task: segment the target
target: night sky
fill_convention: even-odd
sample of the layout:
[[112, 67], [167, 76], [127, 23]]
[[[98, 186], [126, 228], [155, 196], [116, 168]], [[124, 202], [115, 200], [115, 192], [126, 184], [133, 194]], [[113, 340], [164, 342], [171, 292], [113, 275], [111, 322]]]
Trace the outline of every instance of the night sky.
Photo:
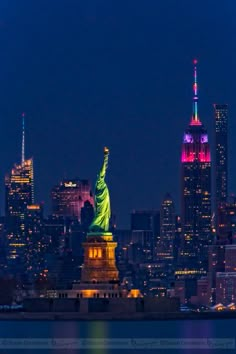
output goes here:
[[212, 103], [229, 103], [230, 110], [230, 192], [236, 192], [235, 141], [236, 119], [235, 95], [236, 89], [236, 0], [146, 0], [115, 1], [107, 0], [0, 0], [0, 148], [1, 208], [3, 213], [4, 199], [4, 174], [11, 168], [13, 163], [20, 161], [21, 130], [20, 112], [26, 112], [26, 155], [34, 157], [37, 201], [45, 201], [47, 214], [50, 210], [50, 188], [64, 177], [89, 178], [94, 182], [102, 160], [102, 149], [105, 144], [111, 149], [108, 179], [113, 211], [117, 214], [118, 226], [123, 227], [128, 225], [130, 211], [135, 208], [158, 208], [166, 190], [173, 195], [178, 211], [180, 190], [180, 150], [183, 133], [189, 122], [192, 110], [192, 58], [199, 58], [199, 107], [200, 117], [210, 133], [212, 144], [213, 118]]

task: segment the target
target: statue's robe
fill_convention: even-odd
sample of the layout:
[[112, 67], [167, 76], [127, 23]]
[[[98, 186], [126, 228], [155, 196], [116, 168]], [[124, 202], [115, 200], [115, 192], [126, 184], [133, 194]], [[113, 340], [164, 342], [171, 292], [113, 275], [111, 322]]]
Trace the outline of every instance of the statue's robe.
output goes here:
[[109, 222], [111, 214], [110, 206], [110, 202], [109, 191], [105, 181], [105, 178], [108, 161], [108, 155], [107, 153], [104, 157], [104, 162], [101, 170], [97, 178], [96, 184], [95, 187], [95, 215], [93, 220], [92, 223], [89, 228], [91, 232], [107, 232], [109, 229]]

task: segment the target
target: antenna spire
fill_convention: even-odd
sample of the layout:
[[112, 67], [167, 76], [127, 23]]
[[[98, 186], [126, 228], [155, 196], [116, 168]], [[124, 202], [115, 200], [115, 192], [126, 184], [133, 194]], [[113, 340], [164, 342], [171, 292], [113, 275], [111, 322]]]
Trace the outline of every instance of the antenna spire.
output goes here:
[[22, 166], [24, 165], [25, 159], [25, 114], [23, 111], [21, 118], [22, 116], [22, 146], [21, 161]]
[[198, 90], [197, 73], [197, 63], [198, 63], [197, 59], [195, 59], [193, 60], [194, 68], [194, 76], [193, 93], [193, 114], [192, 118], [191, 125], [201, 125], [201, 123], [198, 116]]

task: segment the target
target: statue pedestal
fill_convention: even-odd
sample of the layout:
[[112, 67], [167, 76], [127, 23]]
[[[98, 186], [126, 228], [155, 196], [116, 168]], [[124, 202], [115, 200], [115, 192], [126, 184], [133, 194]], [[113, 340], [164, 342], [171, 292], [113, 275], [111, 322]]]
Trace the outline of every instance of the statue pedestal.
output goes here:
[[107, 232], [101, 233], [92, 232], [87, 234], [86, 242], [83, 243], [84, 253], [84, 262], [82, 270], [81, 279], [81, 283], [89, 283], [93, 284], [100, 283], [119, 283], [119, 274], [116, 266], [115, 253], [115, 248], [117, 247], [117, 243], [113, 241], [113, 237], [112, 233]]

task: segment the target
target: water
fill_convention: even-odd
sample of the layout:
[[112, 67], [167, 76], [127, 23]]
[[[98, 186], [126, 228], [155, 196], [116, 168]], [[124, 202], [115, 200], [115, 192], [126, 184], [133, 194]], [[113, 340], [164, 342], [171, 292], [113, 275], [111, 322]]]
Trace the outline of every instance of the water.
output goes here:
[[[177, 339], [184, 338], [193, 340], [197, 338], [223, 338], [226, 344], [226, 338], [236, 339], [236, 319], [230, 319], [228, 320], [199, 320], [191, 321], [187, 320], [177, 321], [117, 321], [16, 321], [0, 321], [0, 338], [12, 339], [13, 338], [32, 338], [34, 342], [38, 338], [57, 338], [66, 340], [86, 338], [97, 339], [106, 338], [112, 340], [112, 348], [98, 348], [96, 344], [93, 348], [83, 349], [79, 349], [73, 348], [76, 342], [72, 343], [71, 349], [39, 349], [38, 344], [34, 344], [34, 348], [27, 348], [28, 344], [22, 349], [9, 349], [0, 344], [0, 354], [24, 353], [29, 354], [41, 354], [56, 353], [75, 354], [79, 353], [98, 354], [116, 354], [120, 353], [157, 354], [183, 353], [190, 354], [201, 353], [205, 354], [210, 353], [229, 353], [236, 353], [236, 349], [222, 349], [222, 343], [220, 349], [192, 349], [176, 349], [172, 349], [168, 348], [164, 349], [156, 348], [151, 349], [146, 345], [154, 345], [156, 339], [161, 338], [168, 338]], [[125, 339], [129, 341], [122, 342], [125, 347], [127, 342], [130, 347], [123, 348], [116, 347], [115, 339]], [[143, 347], [139, 349], [140, 343]], [[145, 341], [141, 342], [144, 337]]]

